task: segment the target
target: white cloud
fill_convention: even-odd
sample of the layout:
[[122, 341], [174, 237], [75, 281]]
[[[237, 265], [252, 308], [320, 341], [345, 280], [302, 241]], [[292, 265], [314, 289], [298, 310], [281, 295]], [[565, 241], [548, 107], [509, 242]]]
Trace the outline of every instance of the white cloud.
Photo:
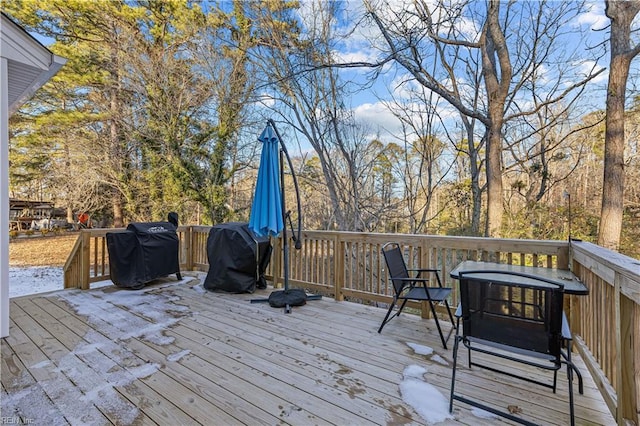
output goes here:
[[[353, 109], [357, 121], [370, 128], [372, 133], [367, 136], [371, 139], [377, 137], [384, 141], [399, 141], [410, 140], [416, 137], [415, 133], [409, 128], [403, 129], [402, 123], [391, 111], [384, 101], [380, 101], [372, 103], [363, 103]], [[405, 113], [412, 114], [415, 125], [419, 129], [424, 121], [424, 117], [427, 113], [424, 104], [420, 102], [406, 102], [404, 106], [394, 105], [393, 108], [402, 108]], [[451, 119], [457, 120], [459, 117], [459, 112], [441, 99], [438, 103], [437, 109], [441, 119], [446, 122]], [[438, 99], [434, 99], [434, 103]]]
[[414, 138], [416, 136], [407, 129], [411, 133], [405, 134], [402, 124], [399, 119], [395, 116], [383, 102], [377, 102], [373, 103], [364, 103], [354, 108], [354, 112], [356, 121], [363, 124], [364, 128], [369, 128], [371, 133], [366, 138], [371, 139], [378, 138], [383, 141], [394, 141], [396, 142]]
[[334, 50], [332, 53], [333, 59], [338, 63], [349, 63], [360, 62], [375, 63], [377, 59], [372, 51], [363, 50], [355, 51], [342, 51]]
[[391, 132], [400, 129], [400, 123], [396, 117], [390, 112], [382, 102], [378, 102], [374, 103], [364, 103], [358, 106], [353, 110], [357, 121], [377, 126], [379, 129], [383, 129]]
[[457, 23], [458, 29], [466, 38], [468, 40], [475, 42], [479, 41], [481, 34], [481, 28], [482, 26], [477, 23], [469, 18], [463, 18]]
[[578, 16], [577, 21], [578, 25], [585, 25], [589, 27], [593, 30], [601, 30], [605, 28], [610, 24], [610, 20], [606, 16], [604, 10], [604, 2], [594, 2], [587, 4], [588, 11]]
[[[606, 67], [599, 66], [595, 61], [586, 60], [579, 64], [578, 69], [578, 75], [584, 77], [592, 73], [594, 73]], [[608, 79], [608, 71], [604, 71], [591, 81], [597, 85], [599, 83], [605, 83]]]
[[271, 107], [275, 104], [275, 100], [271, 94], [264, 92], [257, 96], [256, 103], [265, 107]]

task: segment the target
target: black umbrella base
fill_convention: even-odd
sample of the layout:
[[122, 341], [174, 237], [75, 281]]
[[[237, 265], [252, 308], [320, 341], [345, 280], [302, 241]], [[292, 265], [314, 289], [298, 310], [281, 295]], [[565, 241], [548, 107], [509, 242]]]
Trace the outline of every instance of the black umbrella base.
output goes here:
[[296, 306], [301, 306], [305, 304], [307, 300], [316, 300], [321, 299], [322, 295], [307, 295], [305, 291], [301, 289], [286, 289], [284, 290], [273, 291], [267, 299], [255, 299], [251, 300], [251, 303], [255, 303], [268, 302], [271, 307], [284, 308], [286, 313], [291, 313], [291, 307]]

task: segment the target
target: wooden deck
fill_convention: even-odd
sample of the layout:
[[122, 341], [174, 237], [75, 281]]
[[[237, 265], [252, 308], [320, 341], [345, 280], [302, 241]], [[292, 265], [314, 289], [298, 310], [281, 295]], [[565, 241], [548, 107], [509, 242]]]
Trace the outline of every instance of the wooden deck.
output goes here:
[[[295, 425], [329, 424], [348, 425], [383, 424], [430, 424], [400, 395], [404, 369], [410, 366], [422, 366], [427, 372], [405, 387], [419, 389], [435, 388], [448, 405], [452, 350], [443, 350], [433, 322], [408, 315], [392, 320], [379, 335], [377, 331], [384, 309], [327, 299], [312, 301], [288, 314], [265, 303], [251, 304], [248, 300], [269, 294], [225, 295], [203, 291], [198, 279], [187, 279], [179, 284], [169, 278], [139, 291], [127, 291], [110, 286], [85, 291], [71, 290], [11, 299], [11, 336], [2, 340], [1, 410], [3, 422], [49, 425], [155, 424], [166, 425], [290, 424]], [[473, 397], [480, 397], [502, 409], [521, 411], [523, 417], [540, 424], [568, 424], [567, 386], [564, 372], [558, 375], [559, 389], [556, 395], [546, 389], [475, 369], [471, 372], [461, 367], [458, 388]], [[610, 425], [615, 423], [577, 353], [573, 355], [585, 378], [585, 395], [576, 394], [576, 424]], [[462, 403], [455, 403], [453, 417], [438, 424], [512, 424], [502, 419], [480, 417]], [[427, 411], [437, 412], [437, 399], [425, 395]], [[417, 349], [434, 349], [432, 354], [420, 355], [408, 343], [420, 345]], [[466, 351], [459, 358], [466, 366]]]

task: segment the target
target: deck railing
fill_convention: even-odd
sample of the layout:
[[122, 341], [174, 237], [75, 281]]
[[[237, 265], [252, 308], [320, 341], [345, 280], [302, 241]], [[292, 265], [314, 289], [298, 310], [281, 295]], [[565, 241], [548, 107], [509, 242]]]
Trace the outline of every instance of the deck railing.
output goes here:
[[[585, 242], [525, 240], [397, 234], [381, 234], [321, 231], [304, 231], [302, 250], [296, 250], [289, 243], [290, 285], [334, 297], [338, 301], [347, 300], [374, 305], [387, 304], [392, 300], [392, 289], [380, 251], [383, 245], [392, 240], [402, 246], [410, 268], [437, 268], [446, 284], [454, 288], [451, 304], [458, 304], [457, 285], [448, 274], [462, 260], [478, 260], [569, 269], [589, 287], [589, 296], [568, 296], [566, 306], [576, 339], [576, 345], [618, 423], [622, 424], [631, 421], [638, 425], [640, 402], [640, 261], [619, 254]], [[124, 229], [96, 229], [82, 231], [64, 268], [64, 288], [90, 289], [91, 283], [110, 279], [105, 237], [107, 232], [120, 232]], [[183, 271], [205, 271], [209, 269], [206, 247], [210, 226], [179, 226], [178, 231], [180, 239], [180, 266]], [[272, 259], [266, 276], [277, 288], [283, 284], [283, 259], [280, 240], [275, 239]], [[425, 318], [429, 315], [427, 306], [413, 304]]]
[[577, 336], [579, 349], [604, 398], [619, 424], [623, 424], [628, 419], [639, 425], [640, 395], [640, 261], [586, 242], [571, 242], [572, 272], [587, 285], [590, 291], [588, 296], [574, 298], [572, 329]]

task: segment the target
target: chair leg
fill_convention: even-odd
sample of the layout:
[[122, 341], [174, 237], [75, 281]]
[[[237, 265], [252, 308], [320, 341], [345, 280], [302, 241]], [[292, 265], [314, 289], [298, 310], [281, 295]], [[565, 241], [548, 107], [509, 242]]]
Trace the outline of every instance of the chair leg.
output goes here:
[[392, 312], [394, 307], [395, 307], [396, 300], [395, 297], [389, 308], [386, 315], [379, 328], [378, 333], [381, 333], [382, 330], [386, 323], [387, 323]]
[[575, 426], [574, 405], [573, 382], [573, 366], [570, 362], [567, 366], [568, 381], [569, 393], [570, 415], [570, 422], [571, 426]]
[[578, 377], [579, 385], [579, 392], [580, 394], [584, 394], [583, 387], [583, 381], [582, 376], [579, 370], [574, 364], [570, 364], [571, 367]]
[[457, 326], [455, 321], [451, 312], [450, 306], [446, 300], [444, 300], [445, 305], [447, 309], [448, 314], [450, 318], [452, 326], [447, 335], [446, 340], [448, 341], [454, 330], [457, 331]]
[[395, 315], [395, 316], [399, 316], [402, 311], [407, 303], [408, 301], [408, 299], [404, 299], [398, 310], [398, 311]]
[[454, 338], [453, 357], [452, 379], [451, 380], [450, 400], [449, 407], [449, 412], [452, 413], [453, 409], [454, 392], [457, 361], [457, 355], [459, 344], [459, 340], [457, 332]]
[[567, 345], [567, 353], [565, 357], [567, 359], [568, 363], [576, 374], [578, 378], [579, 389], [579, 393], [582, 394], [584, 393], [583, 388], [583, 379], [581, 373], [577, 367], [573, 364], [571, 360], [572, 343], [571, 339], [566, 341]]
[[455, 324], [454, 318], [452, 314], [451, 309], [449, 305], [447, 300], [444, 300], [445, 305], [447, 309], [448, 314], [453, 327], [453, 328], [457, 329], [456, 322]]
[[567, 346], [567, 352], [566, 354], [561, 351], [561, 355], [565, 358], [567, 366], [567, 371], [570, 411], [570, 416], [571, 426], [575, 426], [574, 405], [573, 380], [573, 376], [574, 370], [578, 376], [579, 384], [579, 393], [583, 395], [583, 385], [582, 378], [581, 374], [577, 368], [571, 361], [572, 340], [566, 340]]
[[[444, 349], [447, 349], [446, 340], [441, 329], [437, 315], [432, 301], [429, 301], [430, 308], [436, 324]], [[451, 335], [449, 334], [448, 338]]]

